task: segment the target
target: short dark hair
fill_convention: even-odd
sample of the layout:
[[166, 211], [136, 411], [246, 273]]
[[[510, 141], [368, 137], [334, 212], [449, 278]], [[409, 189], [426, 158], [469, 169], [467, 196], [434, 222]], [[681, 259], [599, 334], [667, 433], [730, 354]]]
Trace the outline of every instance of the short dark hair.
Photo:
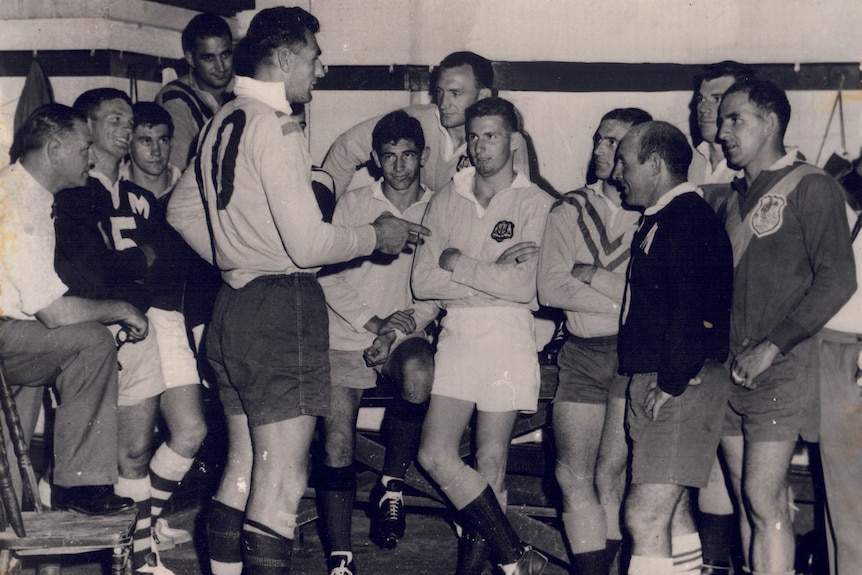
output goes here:
[[771, 81], [765, 80], [748, 80], [734, 83], [725, 93], [724, 98], [733, 93], [747, 93], [749, 102], [763, 112], [776, 114], [779, 122], [779, 137], [783, 138], [791, 117], [791, 107], [784, 90]]
[[734, 61], [728, 60], [721, 62], [710, 64], [704, 66], [695, 87], [697, 90], [703, 81], [708, 81], [727, 76], [733, 77], [736, 82], [752, 80], [756, 79], [757, 75], [755, 70], [751, 66]]
[[51, 137], [63, 137], [74, 130], [76, 122], [83, 122], [86, 126], [86, 117], [78, 111], [70, 107], [55, 103], [41, 106], [33, 112], [15, 134], [10, 150], [10, 161], [13, 163], [30, 152], [42, 148]]
[[639, 149], [637, 158], [639, 163], [644, 163], [651, 154], [656, 153], [664, 161], [672, 175], [683, 180], [687, 179], [687, 174], [692, 158], [692, 151], [687, 139], [681, 130], [668, 122], [660, 121], [652, 121], [640, 125]]
[[133, 116], [133, 130], [139, 126], [152, 127], [163, 125], [168, 126], [168, 136], [172, 137], [174, 132], [174, 124], [170, 115], [165, 109], [155, 102], [137, 102], [132, 106]]
[[131, 98], [123, 91], [113, 88], [95, 88], [84, 92], [74, 101], [73, 108], [83, 114], [86, 118], [91, 119], [94, 112], [103, 102], [118, 99], [122, 100], [132, 107]]
[[181, 39], [183, 52], [189, 52], [194, 53], [197, 40], [213, 37], [227, 37], [229, 41], [232, 41], [232, 33], [227, 23], [221, 18], [215, 15], [207, 13], [201, 13], [192, 18], [186, 26], [182, 33]]
[[632, 127], [647, 122], [652, 121], [652, 116], [647, 112], [638, 108], [617, 108], [608, 112], [601, 118], [601, 122], [608, 120], [613, 120], [629, 124]]
[[474, 103], [465, 110], [465, 125], [470, 123], [471, 120], [478, 117], [495, 116], [502, 117], [504, 125], [509, 132], [520, 132], [520, 122], [518, 113], [514, 105], [507, 100], [497, 97], [489, 97], [478, 101]]
[[385, 144], [396, 143], [402, 139], [413, 142], [420, 152], [425, 148], [425, 139], [421, 124], [416, 118], [410, 116], [402, 110], [397, 110], [386, 115], [378, 121], [373, 130], [372, 137], [372, 149], [380, 155]]
[[255, 15], [250, 24], [245, 37], [239, 41], [236, 50], [234, 60], [237, 71], [240, 75], [252, 76], [256, 67], [275, 50], [284, 46], [295, 52], [301, 46], [306, 46], [306, 31], [317, 34], [321, 25], [316, 17], [299, 7], [279, 6], [262, 10]]
[[471, 67], [478, 88], [494, 89], [494, 71], [492, 63], [485, 58], [473, 52], [467, 51], [462, 51], [449, 54], [442, 60], [439, 66], [439, 70], [454, 68], [462, 66], [467, 66]]

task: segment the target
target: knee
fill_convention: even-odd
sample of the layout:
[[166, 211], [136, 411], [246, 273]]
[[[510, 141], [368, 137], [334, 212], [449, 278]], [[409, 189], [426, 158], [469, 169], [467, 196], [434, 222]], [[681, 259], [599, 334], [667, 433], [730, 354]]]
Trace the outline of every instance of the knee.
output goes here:
[[206, 422], [202, 419], [185, 422], [176, 430], [171, 430], [171, 435], [170, 444], [172, 449], [178, 453], [186, 457], [194, 457], [206, 437], [208, 430]]
[[124, 459], [130, 462], [148, 464], [150, 456], [152, 442], [150, 437], [145, 434], [140, 434], [139, 436], [123, 438], [120, 444], [121, 459]]
[[102, 358], [112, 361], [116, 361], [117, 346], [111, 333], [105, 326], [91, 321], [74, 325], [75, 333], [75, 339], [82, 354], [90, 355]]
[[421, 357], [412, 357], [405, 361], [402, 367], [402, 397], [410, 403], [419, 404], [426, 402], [430, 396], [434, 374], [433, 359]]
[[417, 455], [417, 460], [421, 467], [430, 475], [436, 479], [440, 476], [441, 469], [445, 466], [444, 462], [446, 458], [444, 453], [438, 448], [432, 445], [429, 445], [423, 442]]
[[781, 521], [789, 517], [789, 507], [788, 494], [786, 486], [782, 486], [778, 489], [747, 489], [745, 493], [745, 497], [751, 520], [757, 525], [761, 526]]
[[339, 429], [337, 430], [327, 430], [325, 443], [326, 465], [330, 467], [345, 467], [349, 465], [353, 462], [354, 454], [354, 433]]
[[505, 477], [505, 468], [506, 458], [505, 454], [496, 449], [487, 449], [479, 448], [476, 454], [476, 469], [487, 480], [490, 485], [494, 486], [497, 490], [502, 491]]
[[624, 517], [626, 528], [630, 531], [632, 536], [635, 540], [639, 540], [647, 536], [653, 536], [661, 530], [668, 530], [670, 519], [667, 517], [665, 522], [658, 515], [655, 510], [646, 505], [641, 505], [628, 501], [625, 506]]

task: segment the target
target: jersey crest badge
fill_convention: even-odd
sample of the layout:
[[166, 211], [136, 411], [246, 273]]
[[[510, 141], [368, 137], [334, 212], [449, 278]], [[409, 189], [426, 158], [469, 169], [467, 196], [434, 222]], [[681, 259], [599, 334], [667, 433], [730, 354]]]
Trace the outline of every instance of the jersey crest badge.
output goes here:
[[762, 197], [755, 208], [751, 218], [751, 227], [755, 235], [760, 238], [770, 235], [781, 228], [783, 221], [783, 212], [787, 202], [785, 198], [781, 196], [768, 194]]
[[503, 220], [497, 223], [491, 233], [491, 238], [498, 242], [501, 242], [507, 239], [511, 239], [513, 237], [514, 227], [514, 223]]

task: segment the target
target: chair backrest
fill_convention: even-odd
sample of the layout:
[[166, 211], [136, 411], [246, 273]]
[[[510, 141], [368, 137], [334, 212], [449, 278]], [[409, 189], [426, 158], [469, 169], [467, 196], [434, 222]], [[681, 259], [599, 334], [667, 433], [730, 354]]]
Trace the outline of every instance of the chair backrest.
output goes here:
[[[22, 479], [25, 498], [29, 497], [38, 513], [43, 511], [42, 504], [38, 494], [38, 488], [35, 474], [16, 405], [6, 374], [5, 366], [0, 356], [0, 406], [3, 412]], [[5, 439], [0, 426], [0, 503], [2, 507], [0, 515], [0, 527], [5, 530], [8, 522], [19, 537], [26, 537], [21, 511], [11, 478], [11, 471], [5, 446]]]

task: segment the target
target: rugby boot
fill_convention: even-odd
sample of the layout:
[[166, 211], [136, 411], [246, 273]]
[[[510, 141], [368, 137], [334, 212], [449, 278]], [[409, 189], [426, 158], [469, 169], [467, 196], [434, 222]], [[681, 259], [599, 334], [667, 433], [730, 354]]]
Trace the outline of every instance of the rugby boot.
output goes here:
[[392, 549], [397, 545], [397, 541], [404, 536], [406, 522], [403, 501], [403, 493], [404, 481], [399, 479], [391, 479], [385, 487], [378, 481], [372, 489], [369, 496], [369, 501], [371, 505], [371, 539], [379, 546], [386, 549]]
[[353, 558], [353, 554], [349, 552], [334, 552], [328, 559], [328, 563], [329, 575], [356, 575], [356, 570]]
[[458, 540], [458, 555], [456, 571], [456, 575], [482, 575], [489, 561], [490, 553], [490, 547], [486, 539], [476, 531], [470, 528], [464, 527], [461, 535]]
[[544, 571], [546, 565], [548, 561], [545, 556], [528, 545], [525, 549], [520, 559], [517, 561], [513, 575], [541, 575]]

